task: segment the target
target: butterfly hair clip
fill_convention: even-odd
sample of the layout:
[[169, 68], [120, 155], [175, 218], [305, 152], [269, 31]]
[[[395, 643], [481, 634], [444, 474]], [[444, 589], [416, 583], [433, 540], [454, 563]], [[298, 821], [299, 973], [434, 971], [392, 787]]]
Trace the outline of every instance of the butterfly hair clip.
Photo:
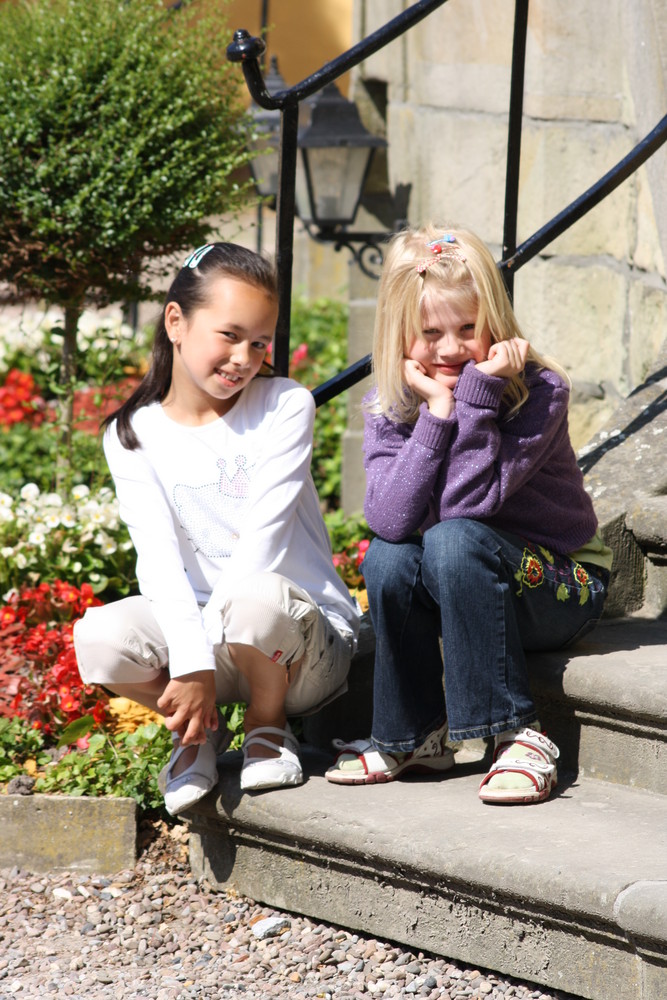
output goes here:
[[444, 253], [445, 257], [454, 257], [462, 263], [466, 263], [466, 259], [459, 248], [455, 237], [450, 233], [443, 233], [441, 236], [425, 244], [426, 248], [431, 251], [432, 256], [419, 261], [416, 266], [416, 269], [419, 274], [424, 274], [431, 266], [439, 261]]

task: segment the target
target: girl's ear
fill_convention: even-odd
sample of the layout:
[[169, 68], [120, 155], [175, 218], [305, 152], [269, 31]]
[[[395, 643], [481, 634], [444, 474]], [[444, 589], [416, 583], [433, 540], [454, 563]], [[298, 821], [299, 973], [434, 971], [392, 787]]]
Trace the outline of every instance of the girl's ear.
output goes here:
[[165, 309], [164, 320], [166, 332], [171, 342], [176, 345], [180, 342], [181, 336], [183, 331], [184, 319], [180, 306], [175, 302], [171, 301], [167, 305]]

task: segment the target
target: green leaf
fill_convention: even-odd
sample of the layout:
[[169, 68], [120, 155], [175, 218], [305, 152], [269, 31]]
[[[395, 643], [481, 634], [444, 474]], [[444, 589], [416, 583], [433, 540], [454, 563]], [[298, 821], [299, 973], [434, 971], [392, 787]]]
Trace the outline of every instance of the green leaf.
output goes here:
[[65, 728], [57, 743], [58, 748], [69, 746], [85, 736], [91, 731], [95, 724], [95, 722], [92, 715], [85, 715], [75, 720]]

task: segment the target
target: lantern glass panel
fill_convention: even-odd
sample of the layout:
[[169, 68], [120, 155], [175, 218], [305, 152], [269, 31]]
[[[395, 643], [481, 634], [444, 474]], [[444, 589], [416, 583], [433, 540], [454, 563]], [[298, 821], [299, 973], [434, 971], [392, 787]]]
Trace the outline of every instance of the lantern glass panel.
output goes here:
[[258, 136], [252, 145], [253, 156], [250, 166], [254, 181], [260, 195], [264, 197], [276, 197], [278, 189], [279, 157], [277, 146], [277, 136], [273, 133], [266, 133]]
[[[344, 226], [354, 221], [371, 152], [368, 147], [330, 146], [302, 148], [305, 170], [301, 164], [297, 172], [296, 198], [299, 214], [304, 222], [313, 222], [323, 227]], [[307, 174], [311, 180], [309, 192]], [[312, 194], [312, 204], [308, 196]]]

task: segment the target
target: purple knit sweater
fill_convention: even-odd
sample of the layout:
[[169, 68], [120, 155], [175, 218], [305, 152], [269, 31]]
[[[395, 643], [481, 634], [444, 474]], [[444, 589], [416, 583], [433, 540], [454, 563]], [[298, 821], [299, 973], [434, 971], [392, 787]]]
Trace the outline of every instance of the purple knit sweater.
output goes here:
[[399, 541], [444, 519], [467, 518], [479, 520], [537, 543], [562, 554], [576, 551], [594, 536], [598, 522], [570, 441], [568, 429], [568, 387], [555, 371], [528, 366], [525, 375], [529, 398], [511, 420], [503, 421], [501, 399], [507, 380], [479, 372], [472, 361], [465, 366], [455, 388], [456, 407], [446, 420], [433, 416], [423, 403], [415, 424], [397, 424], [383, 416], [365, 415], [364, 451], [367, 486], [364, 510], [370, 529], [387, 541]]

